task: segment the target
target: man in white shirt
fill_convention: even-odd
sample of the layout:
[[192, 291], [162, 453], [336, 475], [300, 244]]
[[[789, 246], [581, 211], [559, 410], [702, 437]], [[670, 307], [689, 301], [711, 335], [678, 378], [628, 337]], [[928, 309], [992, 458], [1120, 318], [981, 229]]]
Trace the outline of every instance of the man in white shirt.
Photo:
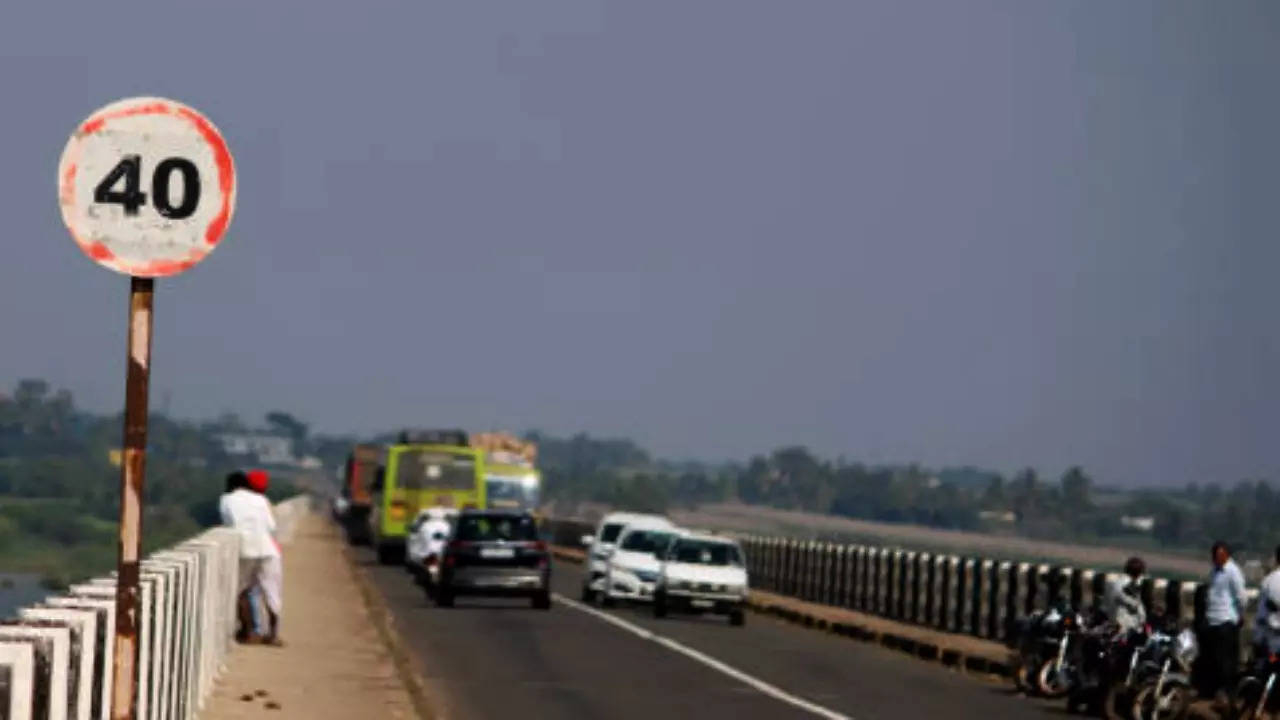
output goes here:
[[1117, 625], [1120, 632], [1126, 632], [1142, 628], [1146, 619], [1146, 612], [1141, 596], [1141, 588], [1145, 571], [1145, 563], [1140, 558], [1132, 557], [1126, 562], [1123, 575], [1109, 578], [1106, 587], [1104, 607], [1109, 619]]
[[1276, 546], [1275, 555], [1275, 565], [1272, 571], [1262, 580], [1259, 590], [1258, 606], [1254, 630], [1255, 657], [1266, 659], [1271, 653], [1280, 653], [1280, 546]]
[[[237, 632], [237, 640], [244, 642], [261, 641], [252, 630], [254, 626], [250, 594], [254, 588], [263, 586], [269, 558], [280, 557], [274, 536], [276, 526], [269, 502], [265, 496], [250, 489], [247, 475], [237, 471], [228, 477], [229, 492], [223, 495], [219, 504], [223, 524], [236, 530], [240, 536], [239, 591], [237, 610], [240, 626]], [[274, 616], [271, 623], [273, 632], [277, 620]]]

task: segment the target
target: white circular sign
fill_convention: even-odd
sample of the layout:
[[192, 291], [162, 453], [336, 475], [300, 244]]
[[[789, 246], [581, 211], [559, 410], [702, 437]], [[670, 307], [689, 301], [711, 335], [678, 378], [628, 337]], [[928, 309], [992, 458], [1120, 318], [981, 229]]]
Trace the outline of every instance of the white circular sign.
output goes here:
[[211, 122], [191, 108], [174, 101], [157, 98], [133, 98], [116, 102], [95, 112], [75, 130], [65, 146], [58, 168], [59, 201], [63, 218], [78, 246], [94, 261], [117, 272], [139, 277], [169, 277], [189, 269], [210, 253], [221, 240], [234, 212], [236, 183], [233, 161], [224, 139]]

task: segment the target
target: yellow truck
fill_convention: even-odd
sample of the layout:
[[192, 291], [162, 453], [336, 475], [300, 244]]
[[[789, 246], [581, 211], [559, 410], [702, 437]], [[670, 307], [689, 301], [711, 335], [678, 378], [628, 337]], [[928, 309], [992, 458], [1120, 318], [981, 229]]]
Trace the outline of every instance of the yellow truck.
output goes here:
[[523, 440], [509, 433], [499, 432], [486, 432], [470, 435], [470, 445], [483, 453], [486, 508], [496, 510], [515, 510], [535, 512], [541, 503], [542, 475], [536, 467], [537, 447], [535, 443]]
[[486, 485], [484, 451], [472, 446], [465, 431], [448, 430], [444, 431], [404, 431], [397, 442], [387, 447], [384, 462], [374, 481], [370, 516], [370, 532], [380, 563], [391, 564], [403, 561], [409, 526], [420, 509], [439, 506], [462, 509], [486, 507]]

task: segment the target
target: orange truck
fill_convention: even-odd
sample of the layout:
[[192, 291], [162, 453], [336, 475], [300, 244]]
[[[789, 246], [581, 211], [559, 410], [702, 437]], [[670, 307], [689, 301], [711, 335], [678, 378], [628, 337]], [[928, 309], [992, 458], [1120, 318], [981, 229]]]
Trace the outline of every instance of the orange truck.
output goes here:
[[383, 463], [386, 451], [382, 445], [361, 444], [354, 446], [346, 461], [341, 496], [344, 501], [344, 509], [340, 519], [346, 531], [349, 542], [353, 544], [366, 544], [371, 541], [369, 519], [373, 503], [372, 490]]

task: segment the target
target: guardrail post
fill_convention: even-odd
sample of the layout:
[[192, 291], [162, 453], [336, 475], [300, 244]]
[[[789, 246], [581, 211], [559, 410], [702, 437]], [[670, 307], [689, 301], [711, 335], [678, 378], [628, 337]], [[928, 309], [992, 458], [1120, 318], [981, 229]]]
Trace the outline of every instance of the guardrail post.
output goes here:
[[829, 583], [828, 595], [824, 603], [834, 606], [840, 606], [841, 579], [842, 581], [843, 546], [836, 544], [830, 544], [831, 564], [828, 571]]
[[883, 613], [894, 619], [901, 618], [902, 584], [902, 550], [891, 550], [888, 556], [888, 587], [887, 606]]
[[958, 556], [950, 556], [948, 565], [949, 583], [947, 599], [948, 603], [947, 630], [954, 633], [962, 633], [964, 622], [964, 594], [966, 586], [964, 575], [964, 559]]
[[811, 553], [810, 555], [811, 542], [806, 541], [799, 544], [797, 559], [798, 560], [797, 569], [797, 597], [803, 599], [807, 598], [808, 594], [808, 587], [811, 575]]
[[897, 610], [899, 620], [910, 621], [913, 612], [914, 560], [914, 552], [904, 550], [899, 552], [898, 565], [900, 572], [897, 585], [898, 594]]
[[983, 559], [974, 557], [970, 559], [972, 585], [970, 593], [971, 597], [969, 624], [969, 633], [976, 636], [982, 636], [984, 630], [983, 623], [983, 591], [986, 583], [982, 573]]
[[992, 571], [993, 575], [992, 612], [994, 620], [994, 628], [992, 632], [992, 637], [1002, 640], [1008, 638], [1011, 620], [1008, 614], [1012, 575], [1011, 571], [1012, 563], [1005, 561], [1001, 561], [996, 563]]
[[998, 622], [999, 618], [997, 597], [999, 580], [995, 561], [988, 559], [981, 559], [980, 564], [981, 586], [980, 584], [979, 635], [985, 638], [998, 637]]
[[870, 549], [864, 545], [858, 545], [855, 552], [855, 576], [854, 599], [854, 608], [861, 611], [868, 611], [870, 591]]
[[930, 605], [929, 624], [933, 627], [945, 630], [945, 608], [946, 556], [936, 555], [931, 556], [929, 569], [930, 579]]
[[824, 604], [831, 604], [834, 588], [833, 583], [834, 573], [835, 547], [830, 543], [823, 543], [821, 547], [822, 562], [821, 567], [821, 573], [822, 585], [817, 600]]
[[876, 547], [871, 550], [871, 578], [872, 602], [869, 609], [875, 614], [884, 615], [887, 610], [886, 588], [888, 572], [886, 550], [880, 547]]
[[782, 585], [780, 589], [782, 594], [790, 596], [794, 594], [795, 563], [796, 557], [796, 541], [789, 539], [784, 540], [783, 555], [782, 559], [783, 563]]
[[921, 552], [917, 559], [917, 605], [915, 619], [915, 623], [928, 626], [933, 624], [934, 593], [932, 555], [927, 552]]
[[785, 554], [786, 540], [782, 538], [773, 538], [773, 544], [772, 571], [770, 579], [771, 583], [770, 589], [775, 592], [782, 593], [785, 585]]
[[977, 581], [976, 561], [970, 557], [964, 557], [961, 561], [962, 596], [961, 600], [962, 608], [958, 631], [965, 634], [972, 634], [974, 627], [975, 598]]

